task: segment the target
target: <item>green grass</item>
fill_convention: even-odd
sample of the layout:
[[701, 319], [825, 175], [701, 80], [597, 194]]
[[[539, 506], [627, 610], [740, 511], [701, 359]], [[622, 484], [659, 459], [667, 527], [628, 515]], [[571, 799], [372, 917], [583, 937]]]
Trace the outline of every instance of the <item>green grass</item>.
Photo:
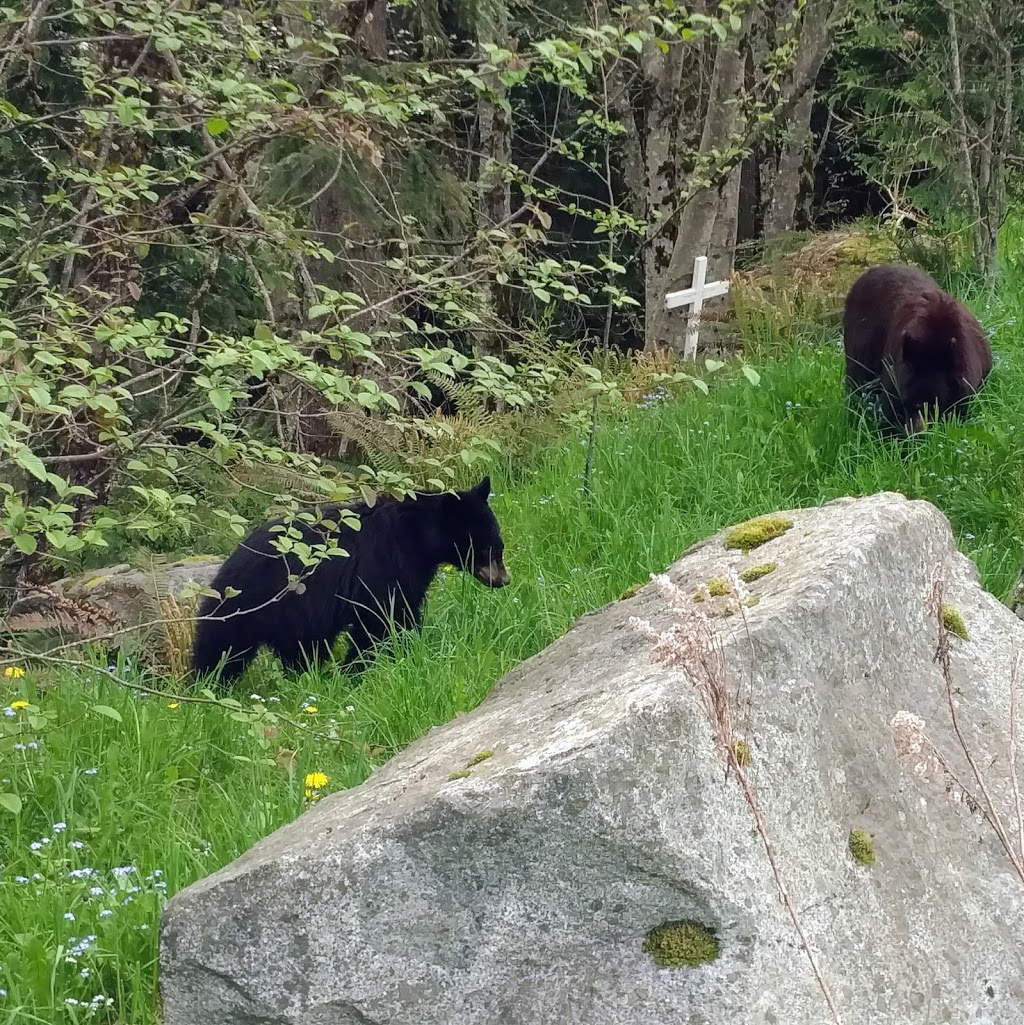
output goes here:
[[[320, 771], [329, 778], [324, 792], [358, 784], [379, 764], [431, 727], [475, 706], [503, 673], [562, 635], [577, 616], [610, 601], [675, 560], [686, 546], [729, 524], [778, 509], [818, 504], [838, 496], [892, 490], [934, 502], [950, 517], [963, 551], [978, 563], [984, 584], [1001, 596], [1014, 581], [1022, 550], [1022, 457], [1017, 435], [1024, 404], [1024, 357], [1017, 343], [1024, 287], [1011, 277], [998, 301], [969, 293], [984, 321], [995, 328], [1000, 361], [971, 423], [941, 425], [910, 443], [883, 442], [847, 411], [841, 391], [839, 347], [797, 345], [780, 361], [762, 363], [758, 388], [739, 378], [712, 378], [711, 395], [650, 404], [601, 425], [592, 494], [582, 491], [583, 446], [572, 437], [494, 483], [513, 584], [491, 593], [461, 574], [444, 574], [430, 597], [423, 636], [402, 638], [395, 657], [380, 660], [357, 687], [327, 671], [284, 680], [272, 659], [262, 658], [237, 693], [242, 709], [180, 703], [133, 693], [116, 680], [140, 681], [129, 667], [0, 680], [0, 707], [21, 699], [31, 703], [0, 716], [0, 755], [0, 791], [20, 796], [21, 812], [0, 814], [0, 1023], [158, 1022], [157, 931], [163, 898], [231, 860], [268, 832], [294, 818], [304, 808], [304, 775]], [[92, 1016], [83, 1007], [98, 994], [114, 1003]]]

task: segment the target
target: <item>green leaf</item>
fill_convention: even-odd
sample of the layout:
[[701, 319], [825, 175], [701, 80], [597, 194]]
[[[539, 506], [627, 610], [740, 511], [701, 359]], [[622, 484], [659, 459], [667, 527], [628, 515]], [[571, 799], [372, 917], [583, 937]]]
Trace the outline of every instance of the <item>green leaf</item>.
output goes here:
[[28, 534], [21, 534], [15, 536], [13, 540], [15, 547], [24, 554], [29, 555], [33, 554], [37, 549], [37, 542], [35, 536]]
[[219, 117], [215, 117], [207, 121], [207, 129], [211, 136], [218, 136], [224, 132], [229, 128], [229, 124], [227, 120]]
[[123, 721], [121, 714], [115, 709], [106, 705], [94, 705], [91, 710], [100, 715], [110, 718], [119, 723]]
[[232, 401], [231, 393], [227, 389], [219, 388], [214, 388], [209, 393], [208, 397], [212, 405], [220, 412], [226, 412], [230, 409]]
[[14, 815], [20, 814], [22, 807], [22, 801], [18, 795], [11, 793], [0, 793], [0, 807]]
[[0, 98], [0, 112], [12, 120], [21, 120], [27, 116], [22, 114], [15, 105], [3, 98]]
[[702, 380], [698, 378], [693, 378], [693, 385], [705, 395], [709, 394], [709, 389], [707, 383]]
[[705, 368], [710, 372], [716, 372], [720, 370], [725, 366], [724, 362], [708, 358], [705, 361]]
[[47, 472], [41, 459], [37, 456], [28, 448], [22, 448], [15, 454], [15, 461], [29, 473], [41, 481], [46, 482]]
[[742, 368], [742, 372], [749, 382], [755, 387], [759, 385], [760, 381], [760, 376], [758, 372], [748, 365], [744, 365]]

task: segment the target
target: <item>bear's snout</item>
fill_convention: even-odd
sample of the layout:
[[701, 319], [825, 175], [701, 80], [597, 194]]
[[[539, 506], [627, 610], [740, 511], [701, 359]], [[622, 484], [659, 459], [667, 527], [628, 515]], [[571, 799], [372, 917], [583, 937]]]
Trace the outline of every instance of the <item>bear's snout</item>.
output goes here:
[[475, 577], [490, 588], [498, 588], [506, 586], [510, 581], [510, 575], [501, 561], [495, 561], [476, 568]]
[[917, 412], [905, 426], [906, 435], [911, 436], [924, 432], [927, 422], [925, 416], [922, 412]]

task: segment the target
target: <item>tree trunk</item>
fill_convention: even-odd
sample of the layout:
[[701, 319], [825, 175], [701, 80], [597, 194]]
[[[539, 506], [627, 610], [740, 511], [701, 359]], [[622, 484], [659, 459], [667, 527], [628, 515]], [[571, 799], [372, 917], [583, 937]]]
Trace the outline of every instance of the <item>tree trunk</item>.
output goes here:
[[678, 193], [676, 171], [676, 136], [679, 126], [679, 95], [683, 66], [683, 46], [674, 46], [665, 54], [649, 43], [642, 60], [646, 91], [649, 97], [646, 113], [645, 151], [648, 236], [645, 254], [645, 351], [652, 351], [669, 340], [661, 337], [665, 322], [664, 297], [666, 275], [672, 259], [675, 228], [665, 224], [671, 218]]
[[809, 87], [794, 108], [788, 134], [782, 145], [766, 210], [763, 230], [764, 240], [769, 241], [793, 229], [795, 225], [795, 216], [803, 178], [803, 172], [808, 154], [808, 142], [810, 138], [810, 123], [815, 91]]
[[793, 228], [806, 158], [814, 96], [814, 86], [830, 45], [831, 26], [844, 11], [848, 0], [809, 0], [803, 12], [797, 57], [783, 93], [792, 103], [788, 117], [782, 125], [783, 140], [776, 160], [769, 161], [768, 177], [770, 184], [765, 202], [764, 238], [770, 240]]
[[[708, 249], [708, 273], [711, 281], [731, 277], [734, 267], [739, 221], [739, 205], [741, 192], [742, 164], [737, 164], [728, 177], [720, 193], [720, 199]], [[710, 300], [714, 303], [720, 300]]]
[[[709, 255], [709, 272], [714, 280], [731, 273], [734, 254], [739, 192], [739, 163], [713, 188], [703, 188], [686, 203], [674, 225], [657, 233], [648, 249], [648, 283], [645, 349], [649, 351], [664, 347], [680, 348], [685, 334], [685, 318], [665, 309], [664, 298], [667, 291], [684, 287], [691, 279], [694, 260], [699, 255]], [[697, 157], [698, 174], [708, 167], [715, 171], [716, 154], [729, 149], [738, 128], [737, 100], [741, 92], [744, 70], [743, 48], [749, 28], [748, 20], [737, 36], [718, 46], [715, 56], [707, 106]], [[669, 175], [658, 173], [651, 180], [652, 195], [666, 199], [674, 201], [679, 191], [664, 192]], [[650, 149], [648, 155], [649, 173], [660, 171], [660, 166], [652, 163]], [[713, 237], [718, 241], [714, 251], [710, 252]]]
[[966, 113], [966, 99], [964, 90], [957, 15], [953, 3], [946, 5], [947, 26], [949, 45], [950, 84], [954, 118], [957, 155], [959, 159], [961, 182], [967, 196], [971, 225], [973, 249], [976, 264], [986, 278], [990, 278], [994, 270], [994, 254], [991, 250], [984, 230], [980, 195], [978, 190], [972, 158], [970, 133]]
[[1006, 218], [1008, 206], [1006, 183], [1006, 160], [1012, 137], [1014, 121], [1014, 100], [1018, 71], [1015, 66], [1012, 53], [1009, 47], [1003, 47], [1003, 80], [1002, 125], [997, 135], [998, 145], [994, 147], [992, 177], [993, 201], [990, 205], [994, 255], [997, 255], [998, 232]]
[[[477, 107], [478, 148], [479, 158], [477, 177], [478, 197], [478, 231], [485, 232], [498, 224], [507, 223], [511, 216], [511, 191], [506, 172], [511, 163], [512, 133], [508, 90], [499, 75], [492, 73], [484, 76], [488, 91], [479, 97]], [[502, 313], [512, 314], [504, 290], [493, 278], [482, 283], [487, 311], [483, 330], [477, 336], [482, 349], [491, 355], [500, 352], [502, 347], [501, 331], [487, 330], [487, 319], [498, 322]], [[481, 9], [479, 16], [478, 38], [481, 49], [486, 45], [508, 47], [508, 12], [503, 2]]]
[[992, 32], [993, 48], [1001, 70], [998, 98], [993, 98], [991, 106], [991, 122], [986, 153], [986, 172], [982, 183], [985, 211], [984, 236], [985, 247], [991, 255], [988, 276], [991, 281], [998, 270], [998, 234], [1007, 214], [1006, 160], [1012, 137], [1014, 120], [1014, 93], [1017, 76], [1013, 52], [1002, 40], [990, 22], [988, 27]]
[[[741, 178], [737, 166], [744, 153], [771, 129], [771, 122], [745, 122], [740, 109], [748, 63], [755, 78], [763, 64], [786, 52], [784, 41], [794, 6], [786, 0], [774, 3], [747, 8], [739, 32], [716, 48], [707, 88], [702, 85], [699, 65], [689, 92], [681, 86], [684, 72], [670, 62], [680, 59], [678, 46], [663, 55], [653, 46], [646, 50], [643, 69], [648, 102], [645, 135], [649, 210], [645, 274], [646, 295], [645, 350], [677, 345], [684, 333], [684, 319], [664, 309], [664, 293], [689, 285], [695, 256], [708, 255], [712, 281], [729, 275], [733, 269]], [[784, 154], [785, 187], [781, 181], [770, 193], [779, 196], [772, 213], [773, 223], [792, 225], [804, 150], [813, 106], [813, 87], [829, 47], [830, 29], [851, 0], [806, 0], [790, 71], [784, 82], [776, 123], [790, 127], [790, 148]], [[675, 182], [679, 154], [696, 149], [696, 157], [683, 182]], [[763, 184], [770, 188], [780, 169], [775, 161], [767, 161]], [[685, 132], [696, 116], [702, 129], [700, 139], [687, 142]], [[684, 111], [683, 99], [692, 99], [690, 92], [700, 100], [697, 111]], [[700, 178], [712, 183], [701, 189]]]

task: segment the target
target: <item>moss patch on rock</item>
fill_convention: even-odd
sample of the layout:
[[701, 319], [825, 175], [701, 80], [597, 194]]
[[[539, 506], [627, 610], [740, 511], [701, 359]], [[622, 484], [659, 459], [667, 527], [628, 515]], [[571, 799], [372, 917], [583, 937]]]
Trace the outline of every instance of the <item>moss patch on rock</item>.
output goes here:
[[777, 515], [769, 515], [755, 518], [733, 527], [726, 533], [724, 542], [726, 549], [739, 549], [746, 553], [782, 535], [793, 526], [793, 521], [789, 518]]
[[862, 829], [852, 829], [849, 835], [848, 842], [850, 853], [858, 863], [868, 866], [875, 864], [876, 858], [874, 841], [870, 833]]
[[965, 641], [969, 640], [969, 633], [964, 618], [958, 609], [954, 606], [950, 604], [943, 604], [941, 611], [942, 622], [946, 630]]
[[731, 747], [731, 751], [733, 758], [738, 766], [743, 767], [749, 766], [752, 761], [752, 752], [748, 743], [743, 740], [733, 741]]
[[719, 577], [708, 579], [706, 587], [708, 594], [712, 597], [722, 597], [729, 594], [729, 586], [727, 581], [723, 578]]
[[643, 581], [631, 585], [624, 590], [619, 600], [626, 600], [635, 596], [644, 585]]
[[492, 757], [494, 753], [490, 748], [479, 752], [470, 759], [467, 763], [467, 768], [475, 766]]
[[676, 921], [657, 926], [649, 932], [642, 945], [642, 950], [649, 955], [660, 968], [694, 967], [715, 961], [720, 956], [720, 943], [712, 931], [696, 922], [688, 921]]
[[776, 563], [773, 562], [769, 563], [764, 563], [749, 567], [739, 574], [741, 580], [745, 583], [751, 583], [773, 572], [777, 567]]
[[466, 778], [472, 775], [472, 770], [468, 769], [463, 769], [454, 771], [449, 775], [448, 780], [453, 781]]

